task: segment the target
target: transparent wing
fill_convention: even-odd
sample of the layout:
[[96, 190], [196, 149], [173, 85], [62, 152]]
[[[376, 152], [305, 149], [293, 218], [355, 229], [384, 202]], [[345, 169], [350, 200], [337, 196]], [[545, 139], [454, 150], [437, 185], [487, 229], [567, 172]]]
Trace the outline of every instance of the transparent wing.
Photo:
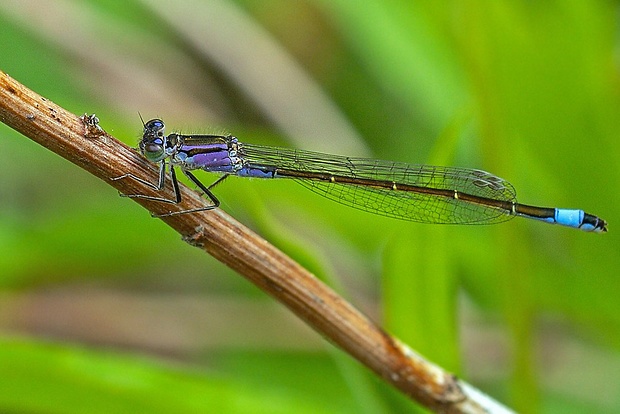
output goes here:
[[409, 164], [389, 161], [331, 155], [301, 150], [261, 146], [243, 143], [239, 147], [239, 155], [248, 167], [270, 167], [290, 170], [396, 183], [397, 190], [321, 180], [296, 179], [300, 184], [323, 196], [349, 206], [377, 214], [416, 222], [454, 224], [489, 224], [510, 220], [513, 216], [509, 209], [494, 207], [479, 203], [464, 201], [456, 198], [410, 191], [399, 191], [397, 187], [404, 185], [454, 191], [479, 197], [511, 203], [516, 201], [516, 193], [514, 187], [508, 182], [485, 171], [474, 169]]

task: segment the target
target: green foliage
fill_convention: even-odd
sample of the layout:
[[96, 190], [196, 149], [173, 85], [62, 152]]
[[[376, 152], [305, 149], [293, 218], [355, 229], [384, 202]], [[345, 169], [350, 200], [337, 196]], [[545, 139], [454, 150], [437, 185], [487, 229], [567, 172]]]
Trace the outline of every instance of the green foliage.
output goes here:
[[[483, 168], [513, 182], [524, 204], [583, 208], [608, 220], [610, 233], [594, 235], [519, 219], [497, 226], [434, 226], [400, 222], [339, 206], [292, 183], [231, 178], [216, 189], [224, 210], [255, 229], [331, 284], [416, 350], [520, 411], [584, 412], [620, 410], [617, 391], [605, 388], [618, 383], [620, 341], [618, 196], [616, 185], [619, 181], [617, 15], [615, 3], [599, 1], [530, 2], [461, 0], [446, 2], [308, 0], [304, 2], [237, 0], [91, 2], [39, 2], [32, 10], [16, 1], [0, 5], [0, 69], [39, 93], [79, 114], [96, 112], [106, 130], [134, 145], [140, 133], [139, 110], [145, 118], [160, 116], [170, 128], [190, 132], [230, 131], [244, 141], [411, 162]], [[403, 412], [417, 407], [335, 351], [325, 352], [313, 335], [297, 325], [272, 322], [270, 301], [223, 266], [182, 243], [172, 231], [108, 187], [0, 124], [0, 289], [7, 305], [0, 310], [0, 329], [7, 334], [0, 345], [0, 411], [41, 413], [114, 412]], [[61, 293], [69, 303], [83, 303], [77, 315], [45, 305]], [[168, 308], [169, 300], [191, 308], [194, 302], [211, 304], [214, 316]], [[115, 292], [104, 312], [96, 306], [100, 292]], [[163, 350], [184, 363], [172, 366], [154, 350]], [[56, 314], [67, 318], [65, 324], [51, 324]], [[122, 352], [101, 351], [101, 345], [113, 345]], [[149, 319], [147, 309], [166, 320]]]
[[288, 413], [292, 412], [313, 413], [339, 408], [324, 401], [313, 401], [293, 390], [282, 392], [272, 387], [243, 378], [238, 381], [206, 373], [198, 373], [179, 364], [174, 364], [111, 352], [97, 351], [50, 343], [37, 343], [14, 339], [6, 339], [1, 342], [0, 365], [2, 369], [0, 403], [4, 411], [24, 412], [67, 413], [185, 413], [221, 412], [232, 413]]

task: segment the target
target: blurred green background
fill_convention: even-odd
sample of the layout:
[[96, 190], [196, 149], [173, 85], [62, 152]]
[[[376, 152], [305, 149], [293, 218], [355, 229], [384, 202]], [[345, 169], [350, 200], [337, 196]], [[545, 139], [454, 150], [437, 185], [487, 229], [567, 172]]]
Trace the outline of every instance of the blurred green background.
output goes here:
[[[523, 203], [584, 209], [609, 221], [609, 234], [590, 234], [521, 219], [495, 226], [438, 226], [402, 222], [353, 210], [321, 198], [292, 182], [231, 179], [217, 188], [222, 208], [308, 267], [380, 324], [422, 354], [518, 411], [553, 413], [620, 412], [620, 248], [618, 118], [620, 103], [618, 2], [574, 0], [555, 2], [453, 0], [446, 2], [307, 0], [124, 1], [4, 0], [0, 4], [0, 70], [76, 114], [97, 113], [105, 130], [135, 146], [142, 130], [138, 110], [144, 118], [162, 117], [170, 130], [201, 133], [229, 131], [242, 140], [350, 155], [486, 169], [513, 182]], [[420, 409], [328, 343], [231, 270], [182, 242], [178, 234], [103, 183], [0, 123], [0, 411], [37, 413], [312, 412], [348, 413], [415, 412]], [[215, 178], [201, 174], [207, 184]]]

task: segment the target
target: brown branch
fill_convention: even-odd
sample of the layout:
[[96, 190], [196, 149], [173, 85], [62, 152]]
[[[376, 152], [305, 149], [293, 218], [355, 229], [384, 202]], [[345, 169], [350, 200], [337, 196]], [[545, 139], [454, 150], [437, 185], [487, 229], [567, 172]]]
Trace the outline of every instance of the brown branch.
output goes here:
[[[453, 413], [509, 412], [465, 383], [427, 361], [396, 339], [387, 334], [306, 270], [273, 246], [217, 208], [210, 211], [165, 217], [161, 219], [182, 235], [187, 242], [202, 249], [242, 275], [286, 306], [314, 329], [379, 375], [392, 385], [431, 410]], [[28, 89], [4, 73], [0, 71], [0, 120], [19, 132], [96, 176], [123, 193], [155, 195], [154, 190], [135, 180], [127, 179], [110, 181], [128, 172], [152, 182], [156, 182], [158, 169], [133, 150], [100, 129], [91, 117], [78, 117]], [[155, 214], [204, 207], [205, 200], [195, 192], [182, 185], [183, 202], [177, 206], [141, 199], [133, 199]], [[171, 188], [166, 188], [167, 198], [172, 198]]]

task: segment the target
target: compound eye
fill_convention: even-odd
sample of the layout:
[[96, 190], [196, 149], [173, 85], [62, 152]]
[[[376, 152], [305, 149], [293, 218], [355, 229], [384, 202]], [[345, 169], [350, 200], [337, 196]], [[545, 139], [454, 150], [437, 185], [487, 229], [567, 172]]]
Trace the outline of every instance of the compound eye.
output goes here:
[[163, 143], [159, 140], [154, 141], [142, 141], [140, 147], [142, 153], [149, 161], [154, 162], [158, 162], [165, 158], [166, 156]]
[[159, 136], [163, 136], [163, 133], [165, 126], [162, 120], [158, 119], [152, 119], [147, 122], [144, 127], [145, 133], [156, 134]]
[[152, 153], [158, 153], [163, 151], [163, 147], [160, 145], [152, 143], [150, 143], [145, 146], [145, 152]]

